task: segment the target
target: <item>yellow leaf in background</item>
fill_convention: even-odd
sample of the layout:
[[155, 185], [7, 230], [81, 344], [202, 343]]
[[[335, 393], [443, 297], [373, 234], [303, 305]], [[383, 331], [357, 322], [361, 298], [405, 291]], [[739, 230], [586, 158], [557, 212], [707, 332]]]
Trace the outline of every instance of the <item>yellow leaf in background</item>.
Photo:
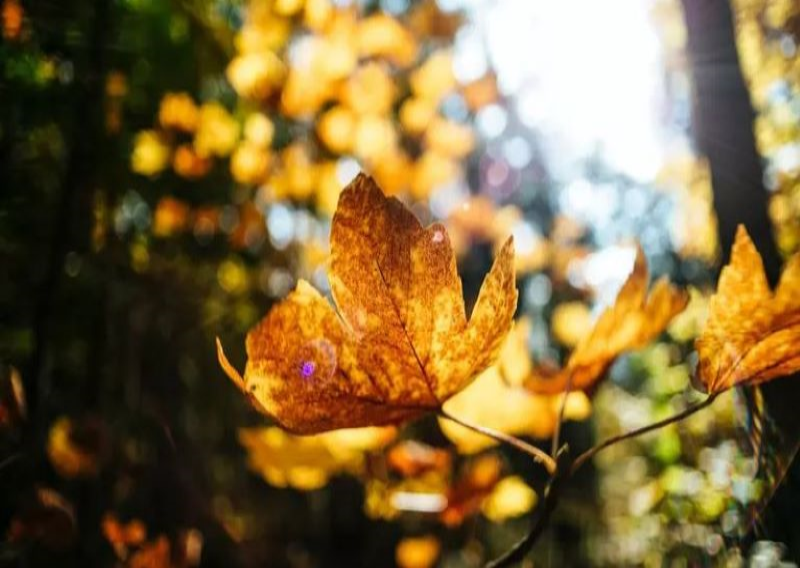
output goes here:
[[648, 268], [642, 249], [638, 246], [633, 271], [623, 285], [614, 303], [601, 314], [589, 333], [585, 335], [572, 352], [565, 368], [549, 376], [534, 371], [526, 386], [535, 393], [550, 394], [564, 392], [571, 375], [571, 390], [580, 391], [590, 390], [594, 387], [617, 357], [626, 351], [644, 346], [663, 332], [673, 318], [684, 309], [688, 301], [688, 294], [672, 286], [666, 278], [659, 279], [652, 287], [648, 296]]
[[333, 216], [341, 192], [343, 187], [338, 175], [338, 166], [336, 162], [331, 161], [327, 161], [317, 165], [317, 187], [315, 196], [317, 209], [323, 214], [329, 217]]
[[475, 140], [472, 128], [467, 125], [440, 118], [437, 118], [431, 123], [426, 132], [425, 138], [425, 142], [428, 148], [436, 153], [456, 159], [463, 158], [473, 150], [475, 144]]
[[385, 156], [395, 153], [398, 147], [398, 135], [393, 123], [389, 118], [374, 116], [365, 116], [359, 120], [356, 127], [353, 152], [356, 156], [372, 164], [381, 161]]
[[295, 15], [303, 9], [306, 0], [274, 0], [272, 4], [272, 10], [277, 14], [284, 17], [290, 17]]
[[198, 154], [203, 157], [213, 155], [220, 157], [226, 156], [232, 152], [238, 142], [240, 130], [238, 123], [223, 106], [215, 102], [211, 102], [201, 106], [200, 111], [199, 125], [194, 140], [194, 147]]
[[553, 311], [551, 322], [552, 332], [556, 340], [563, 345], [567, 347], [575, 347], [591, 329], [592, 325], [592, 320], [590, 311], [587, 305], [579, 301], [559, 303]]
[[402, 193], [408, 189], [412, 167], [412, 162], [406, 153], [401, 148], [395, 148], [382, 156], [375, 163], [371, 164], [371, 171], [376, 181], [387, 196], [397, 195]]
[[428, 57], [425, 62], [412, 72], [410, 78], [411, 89], [415, 96], [427, 99], [436, 104], [456, 87], [456, 82], [453, 70], [453, 60], [451, 51], [441, 50], [435, 52]]
[[704, 331], [695, 344], [699, 358], [698, 379], [709, 393], [717, 393], [739, 385], [760, 383], [797, 372], [800, 368], [800, 252], [789, 259], [784, 267], [778, 286], [774, 292], [770, 290], [761, 258], [744, 227], [739, 225], [729, 263], [721, 272], [716, 293], [709, 300], [708, 317]]
[[433, 152], [427, 151], [415, 162], [411, 173], [410, 188], [411, 194], [416, 200], [426, 200], [434, 190], [455, 180], [459, 173], [458, 163], [451, 159]]
[[199, 110], [189, 94], [184, 92], [179, 93], [166, 93], [162, 98], [159, 109], [159, 122], [163, 128], [171, 128], [191, 133], [195, 131], [199, 120]]
[[[554, 431], [555, 417], [548, 402], [548, 397], [535, 395], [521, 387], [512, 387], [506, 384], [496, 367], [492, 367], [477, 378], [468, 388], [455, 396], [445, 404], [445, 410], [453, 416], [503, 432], [516, 435], [528, 435], [541, 439], [549, 437]], [[497, 440], [440, 417], [439, 425], [446, 437], [452, 441], [461, 453], [473, 454], [498, 444]]]
[[143, 175], [150, 176], [157, 174], [164, 170], [169, 163], [170, 157], [170, 149], [157, 132], [150, 130], [145, 130], [138, 133], [134, 140], [134, 145], [131, 157], [131, 169], [135, 172]]
[[269, 484], [278, 487], [291, 487], [303, 490], [317, 489], [325, 485], [332, 476], [342, 473], [358, 474], [364, 466], [364, 453], [382, 448], [396, 436], [396, 430], [390, 427], [337, 430], [314, 436], [296, 437], [276, 427], [262, 428], [243, 428], [239, 430], [239, 440], [248, 452], [248, 460], [250, 468], [264, 477]]
[[255, 100], [264, 100], [284, 83], [287, 71], [285, 65], [278, 55], [271, 51], [259, 52], [240, 55], [232, 59], [226, 70], [226, 76], [236, 92], [242, 97]]
[[261, 148], [265, 149], [270, 147], [273, 140], [275, 128], [273, 122], [265, 115], [258, 112], [254, 112], [249, 115], [245, 121], [244, 126], [244, 138], [249, 142]]
[[[530, 322], [526, 317], [518, 321], [504, 343], [496, 363], [481, 375], [468, 387], [445, 403], [445, 410], [453, 416], [512, 435], [528, 435], [538, 439], [548, 439], [554, 432], [561, 404], [561, 396], [533, 394], [522, 385], [531, 373], [532, 364], [526, 343], [530, 332]], [[497, 444], [494, 439], [466, 428], [446, 419], [440, 418], [439, 425], [446, 437], [453, 442], [461, 453], [472, 454]], [[584, 420], [590, 413], [591, 405], [583, 392], [573, 392], [568, 395], [564, 416], [565, 420]]]
[[415, 537], [405, 538], [398, 543], [395, 554], [395, 560], [398, 568], [431, 568], [436, 562], [440, 553], [441, 545], [438, 539], [434, 536], [423, 536], [421, 537]]
[[396, 19], [384, 13], [377, 13], [364, 19], [359, 23], [357, 33], [357, 42], [359, 55], [364, 58], [381, 57], [399, 66], [404, 67], [410, 65], [416, 59], [417, 45], [413, 35]]
[[269, 182], [274, 192], [274, 198], [279, 199], [288, 198], [302, 200], [310, 198], [314, 193], [317, 181], [316, 177], [317, 171], [309, 155], [307, 145], [297, 142], [285, 148], [280, 155], [281, 168], [272, 177]]
[[384, 115], [389, 113], [393, 105], [396, 94], [395, 82], [385, 66], [378, 63], [373, 62], [360, 67], [355, 73], [348, 77], [341, 90], [340, 100], [354, 112], [360, 114]]
[[231, 156], [230, 163], [230, 169], [232, 177], [236, 182], [244, 184], [257, 184], [263, 181], [266, 177], [268, 173], [270, 164], [270, 153], [261, 147], [248, 141], [244, 141], [238, 145], [236, 149]]
[[334, 13], [334, 8], [331, 0], [305, 0], [304, 24], [313, 31], [318, 32], [322, 31], [330, 21]]
[[536, 492], [531, 488], [518, 476], [510, 476], [501, 480], [482, 504], [482, 513], [493, 522], [501, 522], [508, 519], [524, 515], [533, 509], [537, 503], [538, 499]]
[[328, 80], [315, 76], [313, 72], [308, 70], [294, 70], [290, 71], [281, 94], [281, 112], [289, 118], [302, 118], [311, 116], [318, 112], [324, 103], [332, 97], [333, 92], [332, 83]]
[[400, 123], [406, 133], [412, 136], [416, 136], [422, 134], [428, 127], [436, 115], [436, 105], [426, 98], [410, 97], [404, 101], [400, 108], [399, 115]]
[[355, 141], [357, 124], [356, 117], [350, 109], [341, 105], [337, 105], [326, 111], [318, 120], [316, 129], [318, 135], [325, 146], [332, 151], [339, 154], [344, 154], [350, 151], [353, 147]]
[[252, 10], [248, 10], [248, 20], [237, 35], [235, 39], [235, 47], [240, 54], [248, 54], [266, 52], [275, 52], [281, 49], [287, 42], [291, 33], [291, 25], [289, 21], [283, 18], [275, 17], [271, 14], [260, 18], [253, 18], [254, 22], [250, 22]]
[[320, 81], [329, 83], [346, 79], [352, 75], [356, 69], [358, 62], [357, 55], [352, 40], [352, 36], [342, 36], [336, 37], [325, 36], [317, 38], [314, 43], [313, 52], [310, 68], [311, 73], [310, 78], [315, 81]]
[[466, 318], [460, 280], [446, 231], [439, 223], [425, 228], [399, 200], [385, 197], [372, 179], [361, 174], [343, 191], [332, 223], [329, 280], [339, 313], [308, 283], [301, 281], [294, 292], [275, 306], [247, 336], [248, 362], [243, 379], [227, 360], [218, 341], [218, 357], [225, 372], [262, 412], [273, 417], [288, 430], [309, 434], [339, 428], [398, 423], [438, 409], [443, 402], [468, 385], [474, 376], [491, 364], [511, 326], [517, 298], [513, 266], [513, 244], [510, 239], [501, 250], [483, 284], [470, 319]]

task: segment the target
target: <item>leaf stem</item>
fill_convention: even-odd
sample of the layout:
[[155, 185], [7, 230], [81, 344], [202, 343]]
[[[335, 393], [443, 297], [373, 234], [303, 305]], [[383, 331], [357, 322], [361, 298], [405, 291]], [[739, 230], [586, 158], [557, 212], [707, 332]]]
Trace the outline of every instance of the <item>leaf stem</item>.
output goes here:
[[557, 420], [552, 441], [551, 455], [555, 458], [559, 449], [561, 429], [562, 429], [567, 399], [571, 391], [573, 375], [571, 371], [567, 377], [565, 389], [562, 396]]
[[717, 397], [719, 393], [715, 393], [710, 395], [704, 400], [688, 407], [682, 411], [672, 416], [644, 427], [640, 428], [609, 438], [579, 455], [575, 460], [572, 466], [570, 475], [574, 474], [579, 468], [601, 451], [619, 442], [646, 434], [677, 422], [709, 406]]
[[516, 437], [497, 430], [469, 422], [450, 414], [442, 408], [439, 411], [440, 416], [464, 427], [501, 442], [508, 444], [529, 455], [538, 463], [543, 464], [549, 474], [552, 475], [556, 472], [556, 461], [544, 451], [535, 446], [524, 441]]

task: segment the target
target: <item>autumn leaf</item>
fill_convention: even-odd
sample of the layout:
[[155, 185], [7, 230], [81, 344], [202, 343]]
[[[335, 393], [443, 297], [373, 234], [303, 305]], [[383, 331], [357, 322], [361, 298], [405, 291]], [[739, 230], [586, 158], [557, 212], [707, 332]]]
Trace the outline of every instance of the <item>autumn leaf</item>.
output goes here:
[[468, 321], [455, 259], [445, 228], [438, 223], [425, 228], [399, 200], [385, 197], [372, 179], [361, 174], [342, 192], [332, 224], [329, 278], [338, 313], [311, 285], [301, 280], [294, 292], [273, 308], [246, 338], [248, 361], [243, 378], [227, 360], [218, 341], [218, 356], [223, 369], [260, 411], [272, 417], [285, 428], [296, 433], [309, 434], [333, 429], [396, 423], [434, 411], [492, 363], [512, 323], [516, 302], [513, 241], [509, 239], [502, 247], [483, 285]]
[[511, 518], [519, 517], [527, 513], [535, 507], [538, 501], [538, 497], [535, 491], [529, 487], [520, 476], [508, 476], [500, 481], [494, 488], [482, 505], [482, 513], [493, 522], [501, 522]]
[[699, 357], [698, 374], [699, 383], [711, 394], [718, 393], [735, 386], [746, 384], [753, 385], [797, 372], [800, 368], [800, 254], [796, 254], [787, 262], [775, 292], [770, 290], [761, 258], [744, 227], [740, 225], [737, 232], [729, 264], [723, 268], [715, 295], [710, 299], [708, 317], [704, 331], [696, 341], [695, 346]]
[[573, 351], [565, 367], [555, 372], [535, 371], [526, 386], [534, 392], [545, 394], [564, 392], [571, 375], [571, 390], [589, 390], [594, 387], [617, 357], [626, 351], [644, 346], [660, 334], [674, 317], [684, 309], [688, 301], [688, 295], [670, 284], [665, 277], [658, 280], [647, 294], [648, 274], [647, 263], [641, 248], [637, 247], [633, 271], [624, 284], [614, 303], [602, 313], [589, 333], [583, 337]]

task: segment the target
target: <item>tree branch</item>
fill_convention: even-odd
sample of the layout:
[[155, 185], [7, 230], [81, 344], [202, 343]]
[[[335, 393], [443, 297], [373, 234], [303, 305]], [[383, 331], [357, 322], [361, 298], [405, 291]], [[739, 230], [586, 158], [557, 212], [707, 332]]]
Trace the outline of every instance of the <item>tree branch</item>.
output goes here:
[[514, 436], [483, 426], [466, 421], [450, 414], [442, 408], [439, 411], [440, 416], [464, 427], [496, 440], [510, 445], [532, 457], [536, 462], [544, 465], [550, 475], [554, 475], [556, 471], [556, 463], [554, 459], [541, 449]]
[[557, 506], [564, 482], [571, 476], [572, 472], [569, 462], [569, 450], [567, 444], [556, 454], [555, 471], [545, 490], [542, 506], [537, 508], [533, 523], [529, 532], [501, 556], [486, 564], [484, 568], [505, 568], [522, 561], [541, 536], [548, 525], [551, 517]]
[[571, 471], [571, 475], [575, 473], [580, 467], [595, 456], [599, 452], [615, 444], [628, 439], [634, 438], [659, 429], [684, 419], [710, 405], [717, 397], [720, 393], [713, 393], [701, 402], [690, 406], [677, 414], [652, 424], [629, 432], [612, 437], [591, 448], [578, 456], [572, 466]]

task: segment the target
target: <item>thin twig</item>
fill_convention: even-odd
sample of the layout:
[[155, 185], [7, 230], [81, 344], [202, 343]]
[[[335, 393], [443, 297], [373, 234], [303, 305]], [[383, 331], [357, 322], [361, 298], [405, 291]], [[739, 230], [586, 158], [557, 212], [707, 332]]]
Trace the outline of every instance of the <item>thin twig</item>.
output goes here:
[[556, 469], [544, 492], [544, 498], [541, 506], [536, 509], [532, 526], [527, 534], [499, 557], [486, 564], [484, 568], [506, 568], [522, 561], [535, 544], [547, 527], [550, 519], [557, 506], [564, 482], [569, 479], [571, 472], [568, 446], [564, 445], [555, 456]]
[[689, 416], [710, 405], [717, 397], [719, 393], [713, 393], [701, 402], [690, 406], [675, 415], [641, 428], [609, 438], [578, 456], [574, 462], [571, 469], [571, 474], [574, 474], [581, 466], [594, 457], [597, 453], [619, 442], [639, 436], [656, 430], [679, 421]]
[[556, 461], [544, 451], [535, 446], [524, 441], [514, 436], [480, 425], [471, 423], [448, 413], [442, 408], [439, 412], [440, 416], [464, 427], [494, 439], [501, 442], [506, 443], [529, 455], [538, 463], [542, 463], [550, 475], [554, 475], [556, 470]]
[[555, 458], [559, 449], [561, 429], [563, 424], [565, 409], [568, 396], [571, 390], [573, 374], [571, 371], [568, 375], [566, 385], [560, 405], [560, 407], [552, 442], [551, 455]]

